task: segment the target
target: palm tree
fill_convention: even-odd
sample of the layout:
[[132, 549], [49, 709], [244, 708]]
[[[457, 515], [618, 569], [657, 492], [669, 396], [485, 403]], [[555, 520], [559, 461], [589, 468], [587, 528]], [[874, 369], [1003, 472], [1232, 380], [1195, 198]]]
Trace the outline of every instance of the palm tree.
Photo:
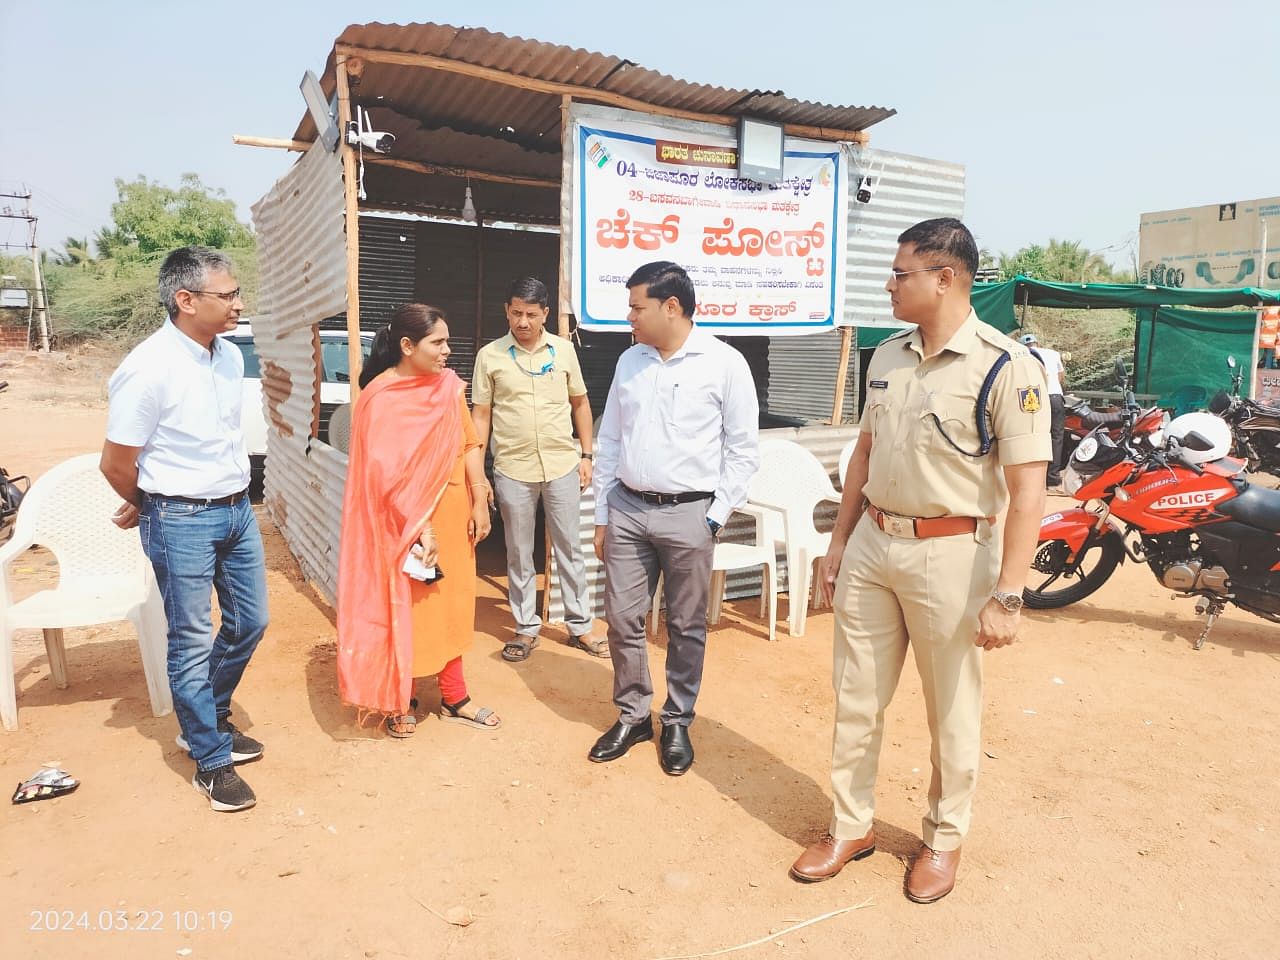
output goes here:
[[55, 263], [68, 266], [79, 266], [83, 267], [89, 265], [94, 259], [90, 250], [88, 238], [79, 239], [72, 237], [68, 237], [63, 241], [64, 252], [55, 256]]

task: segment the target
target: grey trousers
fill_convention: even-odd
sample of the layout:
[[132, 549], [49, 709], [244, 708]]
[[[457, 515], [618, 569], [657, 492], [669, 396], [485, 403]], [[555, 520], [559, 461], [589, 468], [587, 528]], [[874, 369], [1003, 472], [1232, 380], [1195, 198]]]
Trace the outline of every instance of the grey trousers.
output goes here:
[[577, 467], [563, 477], [540, 483], [527, 483], [509, 478], [494, 470], [495, 491], [504, 525], [508, 578], [508, 597], [518, 635], [527, 637], [538, 636], [542, 623], [537, 608], [535, 552], [535, 527], [538, 502], [542, 501], [558, 569], [568, 631], [572, 636], [581, 637], [591, 633], [593, 619], [581, 542], [581, 494]]
[[665, 578], [664, 594], [667, 608], [668, 647], [666, 665], [667, 698], [660, 715], [661, 723], [687, 726], [692, 722], [703, 671], [707, 628], [706, 617], [715, 541], [705, 520], [709, 499], [674, 505], [650, 505], [618, 485], [608, 493], [609, 519], [605, 535], [605, 605], [610, 653], [614, 670], [614, 700], [624, 724], [648, 723], [653, 696], [653, 686], [648, 664], [645, 623], [660, 571]]

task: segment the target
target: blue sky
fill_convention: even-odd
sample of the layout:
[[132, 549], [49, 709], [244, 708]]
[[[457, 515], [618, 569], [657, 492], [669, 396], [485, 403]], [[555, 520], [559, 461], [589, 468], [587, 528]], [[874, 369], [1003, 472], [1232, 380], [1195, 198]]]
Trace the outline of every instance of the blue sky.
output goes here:
[[[1052, 237], [1079, 240], [1125, 264], [1140, 212], [1280, 195], [1280, 63], [1272, 46], [1280, 23], [1280, 3], [1262, 0], [1040, 3], [828, 3], [585, 4], [512, 2], [227, 2], [218, 4], [1, 0], [0, 13], [0, 190], [30, 187], [42, 245], [59, 245], [65, 236], [90, 234], [107, 221], [116, 178], [142, 175], [172, 185], [188, 170], [235, 199], [241, 218], [293, 159], [282, 152], [233, 146], [232, 133], [287, 137], [305, 109], [296, 85], [304, 69], [320, 71], [336, 37], [348, 22], [434, 22], [488, 29], [617, 55], [683, 79], [725, 86], [781, 90], [798, 99], [896, 108], [900, 115], [871, 128], [872, 146], [966, 164], [968, 189], [966, 217], [984, 247], [1005, 252]], [[0, 242], [22, 240], [22, 225], [0, 219]]]

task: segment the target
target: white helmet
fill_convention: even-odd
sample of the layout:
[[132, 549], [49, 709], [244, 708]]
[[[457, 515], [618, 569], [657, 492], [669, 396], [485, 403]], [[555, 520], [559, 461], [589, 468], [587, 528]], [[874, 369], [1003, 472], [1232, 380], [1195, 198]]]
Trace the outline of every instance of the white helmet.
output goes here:
[[1205, 450], [1193, 449], [1182, 444], [1181, 459], [1189, 463], [1203, 463], [1223, 458], [1229, 454], [1232, 443], [1231, 430], [1224, 420], [1206, 411], [1197, 411], [1178, 416], [1168, 424], [1166, 435], [1177, 439], [1180, 443], [1191, 433], [1197, 433], [1211, 444], [1210, 448]]

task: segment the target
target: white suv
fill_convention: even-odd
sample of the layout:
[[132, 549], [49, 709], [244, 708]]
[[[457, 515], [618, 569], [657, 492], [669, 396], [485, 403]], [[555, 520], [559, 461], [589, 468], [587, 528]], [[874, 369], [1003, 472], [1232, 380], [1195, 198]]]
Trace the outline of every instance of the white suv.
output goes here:
[[[242, 404], [242, 430], [251, 462], [251, 493], [255, 499], [260, 497], [267, 450], [267, 423], [263, 403], [260, 364], [255, 348], [251, 320], [242, 320], [234, 331], [221, 335], [240, 349], [244, 359], [244, 372]], [[350, 381], [347, 331], [340, 329], [321, 329], [319, 333], [321, 345], [322, 377], [320, 388], [321, 414], [318, 438], [327, 442], [329, 418], [334, 408], [350, 401]], [[373, 336], [372, 332], [362, 332], [362, 356], [367, 359], [372, 347]]]

